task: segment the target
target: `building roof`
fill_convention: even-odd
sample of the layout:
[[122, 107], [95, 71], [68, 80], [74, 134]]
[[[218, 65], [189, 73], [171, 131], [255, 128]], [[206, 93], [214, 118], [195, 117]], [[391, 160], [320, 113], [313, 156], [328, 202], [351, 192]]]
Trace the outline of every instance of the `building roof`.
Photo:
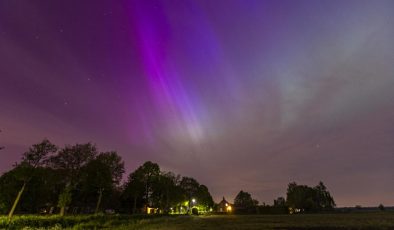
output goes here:
[[217, 204], [220, 206], [225, 206], [226, 204], [231, 205], [231, 203], [230, 203], [227, 201], [226, 201], [224, 197], [223, 197], [222, 201]]

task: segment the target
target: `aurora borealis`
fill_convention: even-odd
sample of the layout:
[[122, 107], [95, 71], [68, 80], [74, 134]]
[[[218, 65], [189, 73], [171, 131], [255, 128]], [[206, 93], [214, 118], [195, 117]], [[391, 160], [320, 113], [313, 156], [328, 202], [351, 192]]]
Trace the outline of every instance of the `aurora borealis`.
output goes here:
[[29, 145], [46, 138], [59, 145], [91, 141], [103, 150], [116, 150], [124, 159], [129, 172], [146, 160], [157, 162], [163, 169], [194, 177], [207, 186], [217, 202], [223, 195], [230, 201], [242, 189], [249, 192], [261, 202], [271, 203], [274, 198], [285, 195], [287, 184], [292, 181], [313, 185], [323, 180], [339, 206], [394, 204], [394, 6], [394, 1], [344, 1], [182, 0], [110, 1], [44, 0], [39, 1], [0, 1], [0, 130], [0, 145], [7, 147], [0, 151], [0, 172], [10, 169]]

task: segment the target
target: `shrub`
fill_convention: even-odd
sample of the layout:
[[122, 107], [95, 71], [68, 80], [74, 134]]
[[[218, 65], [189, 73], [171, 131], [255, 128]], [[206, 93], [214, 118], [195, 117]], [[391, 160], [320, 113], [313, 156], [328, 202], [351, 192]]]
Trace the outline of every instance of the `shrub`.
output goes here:
[[191, 208], [193, 209], [191, 210], [193, 215], [198, 215], [199, 213], [198, 214], [198, 209], [194, 207], [195, 208]]

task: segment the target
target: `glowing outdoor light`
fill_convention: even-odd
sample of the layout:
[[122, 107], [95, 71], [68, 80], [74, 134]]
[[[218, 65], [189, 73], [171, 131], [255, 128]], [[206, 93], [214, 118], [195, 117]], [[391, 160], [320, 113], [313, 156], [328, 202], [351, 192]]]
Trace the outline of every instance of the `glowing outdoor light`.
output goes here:
[[197, 200], [193, 198], [192, 201], [192, 203], [195, 203], [196, 201]]

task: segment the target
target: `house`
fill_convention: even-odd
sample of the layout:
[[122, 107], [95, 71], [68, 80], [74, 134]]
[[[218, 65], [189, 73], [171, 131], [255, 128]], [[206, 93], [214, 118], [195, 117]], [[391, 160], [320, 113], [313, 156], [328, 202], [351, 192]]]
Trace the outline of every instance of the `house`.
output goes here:
[[150, 207], [147, 206], [146, 209], [146, 213], [149, 214], [157, 214], [161, 213], [159, 209], [158, 208]]
[[233, 205], [225, 200], [224, 196], [222, 200], [217, 206], [217, 210], [215, 211], [222, 213], [231, 213], [233, 210]]

